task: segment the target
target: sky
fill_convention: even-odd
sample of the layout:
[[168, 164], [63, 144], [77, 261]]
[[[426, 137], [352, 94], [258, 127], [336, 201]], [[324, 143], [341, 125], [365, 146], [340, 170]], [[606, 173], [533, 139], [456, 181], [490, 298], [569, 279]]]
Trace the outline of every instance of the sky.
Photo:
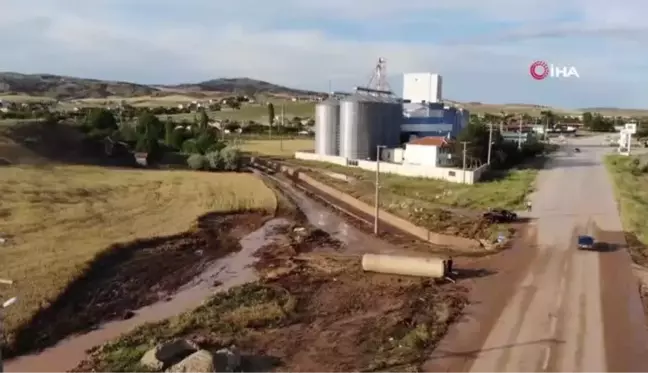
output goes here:
[[[444, 99], [490, 103], [527, 103], [565, 108], [600, 107], [648, 108], [648, 27], [645, 22], [648, 6], [647, 0], [276, 0], [268, 1], [248, 0], [3, 0], [0, 9], [0, 70], [27, 73], [44, 73], [155, 84], [188, 83], [223, 77], [249, 77], [298, 88], [327, 91], [330, 83], [334, 90], [347, 91], [354, 86], [368, 84], [378, 57], [386, 58], [391, 89], [401, 94], [403, 72], [430, 72], [442, 74]], [[536, 60], [576, 69], [579, 77], [533, 80], [528, 68]]]

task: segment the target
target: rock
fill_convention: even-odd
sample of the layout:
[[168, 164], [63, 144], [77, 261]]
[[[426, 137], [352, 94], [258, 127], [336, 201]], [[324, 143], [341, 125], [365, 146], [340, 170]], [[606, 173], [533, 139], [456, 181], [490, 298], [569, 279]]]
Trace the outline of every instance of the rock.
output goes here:
[[154, 370], [161, 370], [173, 362], [192, 354], [198, 350], [197, 346], [191, 342], [186, 340], [175, 340], [168, 342], [159, 344], [151, 350], [147, 351], [141, 359], [139, 364]]
[[230, 348], [225, 348], [217, 351], [215, 355], [216, 370], [214, 371], [221, 372], [233, 372], [239, 369], [241, 365], [241, 357], [239, 349], [235, 346], [231, 346]]
[[135, 316], [135, 313], [131, 310], [126, 310], [122, 315], [122, 319], [125, 320], [129, 319]]
[[204, 350], [199, 350], [188, 356], [178, 363], [166, 370], [166, 372], [175, 373], [191, 372], [200, 373], [216, 372], [214, 357], [211, 352]]

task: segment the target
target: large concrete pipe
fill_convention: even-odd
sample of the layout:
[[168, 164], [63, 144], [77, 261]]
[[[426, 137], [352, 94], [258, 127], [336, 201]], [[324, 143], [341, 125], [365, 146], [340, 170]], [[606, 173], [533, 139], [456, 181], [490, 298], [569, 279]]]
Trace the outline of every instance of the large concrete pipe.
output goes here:
[[370, 254], [364, 254], [362, 258], [362, 269], [366, 271], [411, 276], [416, 276], [436, 278], [448, 278], [452, 273], [452, 259], [446, 259], [431, 257], [401, 256], [393, 255]]

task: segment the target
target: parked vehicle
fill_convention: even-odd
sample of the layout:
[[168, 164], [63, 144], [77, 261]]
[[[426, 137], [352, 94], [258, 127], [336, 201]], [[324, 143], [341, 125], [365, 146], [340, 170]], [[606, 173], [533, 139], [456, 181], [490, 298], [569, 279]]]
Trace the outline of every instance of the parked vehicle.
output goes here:
[[590, 236], [586, 235], [580, 235], [578, 238], [578, 249], [583, 250], [589, 250], [593, 249], [594, 245], [594, 238]]
[[508, 210], [499, 208], [493, 208], [483, 214], [483, 218], [496, 223], [500, 223], [511, 222], [517, 220], [517, 214]]
[[575, 152], [579, 153], [580, 152], [580, 148], [574, 148]]

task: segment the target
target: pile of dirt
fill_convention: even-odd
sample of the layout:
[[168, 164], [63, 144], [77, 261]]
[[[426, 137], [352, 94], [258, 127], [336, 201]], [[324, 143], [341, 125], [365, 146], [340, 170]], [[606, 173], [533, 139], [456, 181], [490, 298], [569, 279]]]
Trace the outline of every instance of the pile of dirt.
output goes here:
[[243, 371], [364, 371], [387, 370], [394, 371], [417, 370], [464, 306], [466, 289], [456, 285], [439, 285], [430, 280], [368, 273], [361, 271], [358, 258], [324, 253], [305, 253], [276, 261], [276, 270], [257, 282], [232, 289], [228, 292], [217, 295], [201, 307], [177, 318], [145, 326], [97, 350], [74, 371], [140, 371], [139, 361], [143, 353], [158, 343], [178, 338], [190, 339], [203, 349], [214, 351], [234, 344], [243, 352]]
[[30, 322], [9, 336], [8, 356], [16, 356], [47, 347], [72, 334], [87, 331], [106, 321], [132, 317], [132, 311], [166, 298], [181, 286], [187, 283], [204, 270], [209, 263], [229, 253], [240, 249], [239, 239], [261, 226], [265, 216], [258, 213], [246, 213], [235, 215], [208, 214], [199, 219], [197, 230], [177, 235], [138, 240], [127, 244], [114, 245], [103, 252], [88, 268], [83, 277], [76, 280], [54, 301], [34, 316]]

